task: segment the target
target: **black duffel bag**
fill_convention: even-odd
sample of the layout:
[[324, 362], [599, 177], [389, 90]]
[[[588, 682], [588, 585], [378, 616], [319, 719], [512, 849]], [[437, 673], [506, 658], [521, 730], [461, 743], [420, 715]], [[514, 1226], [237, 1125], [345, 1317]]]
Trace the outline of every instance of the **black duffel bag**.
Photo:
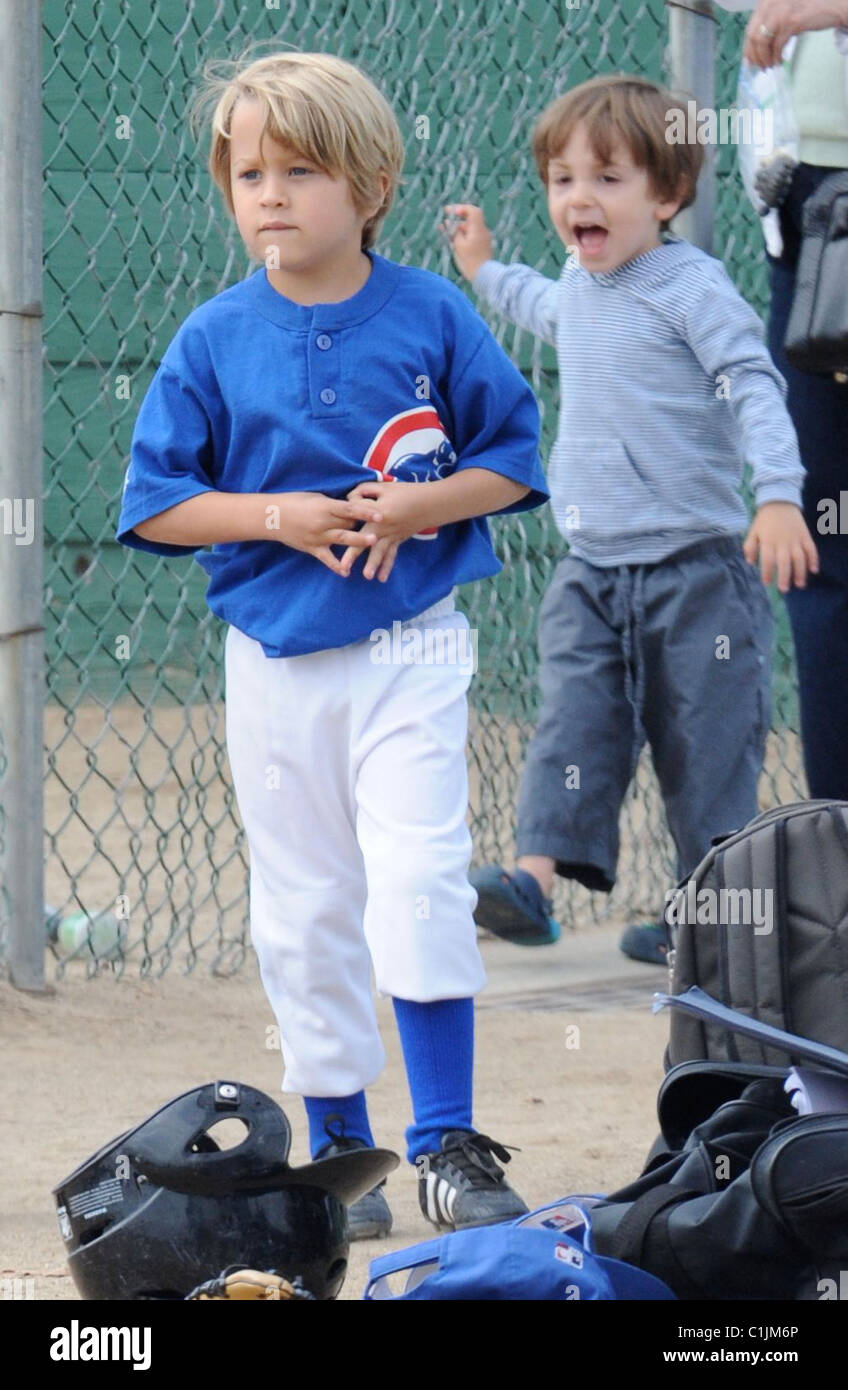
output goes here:
[[783, 1090], [786, 1068], [717, 1062], [688, 1062], [670, 1070], [662, 1085], [658, 1103], [661, 1133], [639, 1178], [592, 1208], [593, 1244], [597, 1252], [635, 1265], [662, 1279], [681, 1300], [804, 1300], [830, 1297], [848, 1263], [848, 1114], [797, 1115]]

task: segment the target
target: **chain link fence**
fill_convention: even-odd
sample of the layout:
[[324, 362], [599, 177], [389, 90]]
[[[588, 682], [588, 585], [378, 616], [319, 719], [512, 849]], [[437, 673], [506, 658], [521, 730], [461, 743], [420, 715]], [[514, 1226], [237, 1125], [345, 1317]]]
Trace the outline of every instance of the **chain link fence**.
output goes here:
[[[44, 8], [46, 591], [46, 892], [58, 915], [107, 913], [100, 932], [65, 930], [53, 953], [60, 976], [72, 959], [89, 971], [191, 969], [198, 960], [219, 974], [238, 970], [248, 951], [247, 852], [229, 776], [224, 737], [223, 626], [204, 605], [205, 574], [191, 559], [167, 560], [120, 547], [113, 541], [133, 421], [157, 362], [188, 311], [253, 270], [187, 127], [187, 109], [205, 59], [234, 56], [249, 42], [336, 53], [362, 66], [392, 102], [408, 144], [404, 181], [377, 245], [381, 254], [459, 279], [436, 227], [446, 200], [482, 203], [502, 260], [521, 259], [555, 278], [562, 251], [550, 228], [529, 150], [531, 124], [552, 97], [598, 72], [630, 71], [662, 78], [668, 21], [662, 0], [622, 4], [535, 0], [495, 9], [479, 0], [454, 5], [365, 0], [151, 0], [70, 0]], [[478, 673], [472, 685], [469, 756], [475, 863], [512, 859], [513, 814], [523, 755], [537, 715], [537, 607], [564, 546], [547, 509], [491, 523], [504, 571], [493, 580], [460, 589], [460, 602], [478, 633]], [[647, 753], [624, 804], [619, 882], [610, 898], [562, 883], [554, 906], [566, 924], [654, 915], [674, 874], [671, 846]], [[764, 313], [766, 292], [761, 236], [734, 167], [734, 150], [720, 150], [715, 254], [724, 257], [741, 291]], [[763, 806], [802, 794], [791, 642], [779, 603], [774, 723], [762, 785]], [[542, 405], [544, 458], [553, 443], [557, 394], [554, 350], [490, 315], [492, 330], [529, 379]], [[717, 104], [732, 105], [743, 29], [742, 16], [718, 15]]]

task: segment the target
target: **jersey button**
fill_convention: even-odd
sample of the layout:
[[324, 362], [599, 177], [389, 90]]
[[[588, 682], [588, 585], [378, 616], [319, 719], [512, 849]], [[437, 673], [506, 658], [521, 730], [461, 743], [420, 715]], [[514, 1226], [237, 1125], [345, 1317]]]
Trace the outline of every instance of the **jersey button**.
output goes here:
[[330, 405], [334, 403], [336, 399], [336, 392], [330, 388], [323, 388], [320, 393], [321, 402], [327, 405]]
[[332, 338], [325, 333], [322, 333], [317, 336], [316, 342], [319, 349], [326, 350], [332, 346]]

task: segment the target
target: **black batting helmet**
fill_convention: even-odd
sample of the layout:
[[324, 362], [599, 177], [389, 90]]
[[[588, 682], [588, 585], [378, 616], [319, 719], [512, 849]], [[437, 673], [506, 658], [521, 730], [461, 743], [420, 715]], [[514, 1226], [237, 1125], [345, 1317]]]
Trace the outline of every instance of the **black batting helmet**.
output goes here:
[[[142, 1123], [101, 1148], [54, 1189], [61, 1233], [66, 1243], [71, 1275], [84, 1300], [183, 1299], [195, 1286], [235, 1264], [276, 1272], [291, 1280], [298, 1276], [317, 1299], [335, 1299], [346, 1275], [348, 1248], [346, 1205], [370, 1189], [398, 1165], [398, 1155], [383, 1149], [353, 1149], [294, 1169], [287, 1164], [292, 1132], [284, 1111], [266, 1095], [248, 1085], [219, 1081], [188, 1091], [163, 1106]], [[208, 1130], [228, 1116], [243, 1122], [247, 1133], [236, 1146], [222, 1150]]]

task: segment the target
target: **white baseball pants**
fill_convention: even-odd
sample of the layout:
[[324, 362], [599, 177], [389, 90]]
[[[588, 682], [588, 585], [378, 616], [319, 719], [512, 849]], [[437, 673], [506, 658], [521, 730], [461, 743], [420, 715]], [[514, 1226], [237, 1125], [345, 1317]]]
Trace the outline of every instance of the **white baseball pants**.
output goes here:
[[[486, 983], [472, 915], [478, 896], [467, 880], [472, 843], [467, 826], [467, 693], [472, 673], [468, 660], [379, 663], [371, 640], [290, 658], [266, 658], [260, 643], [230, 625], [226, 640], [226, 735], [233, 781], [250, 851], [250, 923], [264, 987], [279, 1027], [284, 1064], [283, 1091], [316, 1096], [349, 1096], [373, 1082], [385, 1063], [371, 989], [371, 963], [380, 993], [420, 1002], [474, 995]], [[467, 647], [468, 621], [450, 596], [401, 626], [420, 629], [419, 656], [427, 655], [423, 639], [428, 627], [456, 631], [449, 639], [456, 652]], [[432, 638], [431, 658], [440, 650]]]

